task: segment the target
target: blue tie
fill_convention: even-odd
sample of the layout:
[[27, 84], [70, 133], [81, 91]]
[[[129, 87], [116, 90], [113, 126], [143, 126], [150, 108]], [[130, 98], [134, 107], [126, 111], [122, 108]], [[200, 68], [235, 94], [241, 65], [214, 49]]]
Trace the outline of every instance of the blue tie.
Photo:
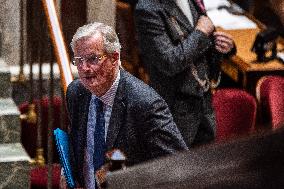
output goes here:
[[[96, 124], [94, 134], [94, 154], [93, 159], [94, 169], [94, 173], [104, 164], [105, 152], [106, 152], [105, 133], [105, 121], [104, 117], [103, 104], [101, 100], [97, 99], [96, 102]], [[97, 186], [94, 188], [98, 188], [97, 185], [98, 184], [94, 184]]]
[[86, 164], [85, 162], [84, 168], [85, 182], [85, 186], [87, 189], [91, 189], [98, 188], [96, 185], [95, 178], [95, 172], [103, 165], [106, 148], [105, 137], [105, 124], [103, 108], [103, 103], [97, 98], [92, 98], [89, 109], [87, 135], [87, 149], [86, 147], [87, 152], [85, 157]]
[[96, 104], [96, 125], [94, 135], [94, 170], [95, 172], [103, 165], [104, 161], [105, 154], [106, 150], [105, 135], [105, 121], [104, 117], [103, 104], [101, 100], [97, 99]]

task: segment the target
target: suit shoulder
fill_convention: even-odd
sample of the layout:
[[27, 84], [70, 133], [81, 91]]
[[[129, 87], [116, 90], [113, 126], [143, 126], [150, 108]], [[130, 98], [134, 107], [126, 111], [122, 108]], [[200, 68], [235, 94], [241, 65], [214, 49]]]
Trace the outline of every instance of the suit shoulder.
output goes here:
[[67, 90], [67, 94], [72, 94], [76, 93], [77, 89], [78, 91], [78, 85], [79, 87], [80, 83], [79, 79], [75, 79], [77, 80], [74, 80], [68, 85]]
[[74, 80], [68, 85], [67, 90], [66, 96], [69, 97], [74, 97], [79, 95], [85, 91], [86, 90], [83, 85], [79, 79], [75, 79], [77, 80]]
[[156, 100], [158, 99], [162, 99], [162, 97], [152, 88], [148, 85], [146, 84], [142, 81], [128, 73], [126, 73], [126, 89], [128, 93], [128, 95], [127, 95], [130, 101], [144, 102], [151, 103]]
[[159, 0], [139, 0], [135, 7], [136, 11], [141, 10], [152, 11], [159, 10], [161, 8]]

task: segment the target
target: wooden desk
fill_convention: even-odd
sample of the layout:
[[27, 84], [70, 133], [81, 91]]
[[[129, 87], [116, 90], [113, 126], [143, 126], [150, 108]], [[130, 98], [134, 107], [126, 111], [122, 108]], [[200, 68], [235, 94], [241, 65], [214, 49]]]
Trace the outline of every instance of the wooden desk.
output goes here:
[[[241, 84], [242, 87], [253, 95], [255, 95], [255, 87], [257, 82], [262, 76], [269, 75], [284, 75], [284, 64], [277, 60], [270, 61], [266, 63], [257, 62], [255, 53], [251, 52], [251, 48], [256, 36], [260, 29], [253, 29], [231, 30], [227, 30], [219, 29], [226, 32], [233, 36], [233, 38], [236, 44], [237, 50], [237, 55], [232, 57], [229, 61], [222, 62], [221, 67], [222, 71], [226, 74], [237, 83]], [[277, 42], [277, 50], [284, 49], [284, 43]]]

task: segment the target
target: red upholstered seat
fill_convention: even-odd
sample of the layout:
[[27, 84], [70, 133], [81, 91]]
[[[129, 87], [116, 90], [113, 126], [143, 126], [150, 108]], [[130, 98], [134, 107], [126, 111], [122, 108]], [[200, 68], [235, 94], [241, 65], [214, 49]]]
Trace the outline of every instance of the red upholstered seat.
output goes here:
[[259, 112], [259, 117], [262, 122], [262, 124], [265, 124], [270, 123], [271, 125], [271, 113], [269, 101], [268, 99], [270, 91], [271, 86], [275, 84], [271, 84], [271, 82], [276, 83], [280, 82], [281, 84], [281, 80], [283, 83], [283, 77], [279, 76], [264, 76], [257, 82], [256, 91], [256, 97], [258, 102]]
[[232, 138], [250, 133], [254, 127], [256, 115], [256, 107], [257, 107], [255, 99], [245, 91], [238, 89], [221, 89], [216, 91], [213, 95], [212, 104], [213, 102], [213, 107], [215, 111], [216, 119], [217, 124], [216, 131], [217, 132], [216, 141], [223, 141], [227, 139]]
[[[21, 121], [21, 140], [24, 147], [30, 156], [34, 158], [36, 154], [37, 142], [37, 124], [32, 124], [25, 121]], [[41, 115], [42, 123], [41, 133], [42, 139], [42, 146], [44, 150], [44, 157], [47, 162], [47, 152], [48, 130], [48, 106], [50, 101], [48, 97], [44, 97], [41, 101], [39, 100], [34, 100], [34, 104], [36, 105], [36, 110], [37, 114], [40, 106], [42, 109], [42, 117]], [[30, 171], [30, 180], [32, 189], [43, 189], [47, 188], [47, 166], [43, 167], [39, 167], [35, 168]], [[52, 105], [54, 109], [53, 118], [53, 129], [58, 128], [56, 127], [66, 128], [67, 120], [65, 121], [65, 125], [63, 126], [60, 125], [61, 122], [62, 110], [61, 106], [62, 102], [61, 98], [54, 96]], [[54, 164], [53, 169], [52, 188], [59, 188], [60, 171], [60, 167]], [[20, 111], [22, 114], [28, 112], [28, 101], [19, 106]], [[53, 162], [59, 162], [58, 155], [56, 151], [55, 143], [54, 142], [53, 151]]]
[[[30, 171], [30, 175], [31, 189], [47, 189], [48, 167], [46, 166], [42, 167], [38, 167], [34, 168]], [[52, 169], [52, 189], [59, 189], [59, 185], [60, 179], [61, 169], [59, 165], [60, 164], [53, 164]]]
[[274, 80], [271, 80], [270, 83], [269, 91], [267, 95], [268, 95], [268, 101], [271, 118], [271, 124], [273, 129], [275, 129], [283, 125], [284, 121], [284, 77], [281, 77]]
[[[37, 142], [37, 124], [32, 124], [22, 120], [21, 123], [21, 140], [24, 147], [29, 155], [33, 158], [34, 158], [36, 154]], [[42, 117], [41, 115], [42, 123], [41, 135], [42, 137], [42, 146], [44, 150], [44, 156], [46, 160], [47, 158], [47, 142], [48, 136], [47, 138], [48, 130], [48, 112], [49, 98], [47, 97], [43, 97], [41, 101], [37, 99], [38, 100], [34, 100], [34, 104], [36, 105], [36, 110], [37, 114], [40, 106], [42, 109]], [[53, 99], [53, 103], [52, 105], [54, 109], [53, 118], [54, 119], [53, 126], [54, 129], [58, 127], [65, 128], [67, 127], [67, 120], [65, 121], [65, 125], [63, 126], [60, 125], [61, 121], [62, 111], [61, 107], [62, 101], [60, 97], [56, 96]], [[23, 102], [19, 107], [19, 109], [21, 113], [22, 114], [26, 113], [28, 110], [29, 103], [27, 102]], [[55, 151], [55, 144], [54, 146], [54, 151], [53, 162], [59, 162], [59, 160], [56, 152]]]

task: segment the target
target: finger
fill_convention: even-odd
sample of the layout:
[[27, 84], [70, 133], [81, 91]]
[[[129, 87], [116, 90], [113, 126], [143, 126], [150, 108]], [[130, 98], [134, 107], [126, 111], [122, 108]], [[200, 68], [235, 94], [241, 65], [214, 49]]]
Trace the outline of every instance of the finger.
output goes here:
[[215, 45], [215, 49], [221, 53], [225, 53], [224, 54], [229, 52], [231, 49], [230, 48], [222, 47], [224, 46]]
[[226, 51], [221, 48], [216, 48], [217, 51], [223, 54], [225, 54], [229, 52], [230, 51]]
[[229, 52], [232, 48], [226, 44], [222, 43], [220, 44], [215, 44], [215, 46], [217, 46], [227, 51], [228, 50]]
[[232, 40], [234, 38], [229, 34], [224, 32], [218, 31], [216, 31], [212, 34], [217, 37], [217, 36], [221, 36]]
[[224, 42], [220, 41], [215, 41], [215, 45], [222, 46], [220, 47], [231, 49], [233, 46], [229, 43]]
[[227, 38], [223, 36], [217, 36], [216, 38], [215, 36], [215, 41], [220, 41], [228, 44], [232, 46], [233, 46], [233, 40], [229, 38]]
[[224, 35], [214, 35], [215, 40], [218, 40], [223, 41], [229, 43], [233, 46], [234, 42], [232, 38], [228, 36]]
[[231, 49], [234, 47], [234, 43], [230, 41], [226, 40], [220, 40], [218, 39], [214, 41], [216, 45], [217, 44], [218, 45], [227, 47]]
[[233, 42], [233, 40], [232, 39], [221, 36], [217, 36], [219, 37], [215, 37], [215, 39], [213, 40], [225, 42], [229, 44], [232, 44]]

